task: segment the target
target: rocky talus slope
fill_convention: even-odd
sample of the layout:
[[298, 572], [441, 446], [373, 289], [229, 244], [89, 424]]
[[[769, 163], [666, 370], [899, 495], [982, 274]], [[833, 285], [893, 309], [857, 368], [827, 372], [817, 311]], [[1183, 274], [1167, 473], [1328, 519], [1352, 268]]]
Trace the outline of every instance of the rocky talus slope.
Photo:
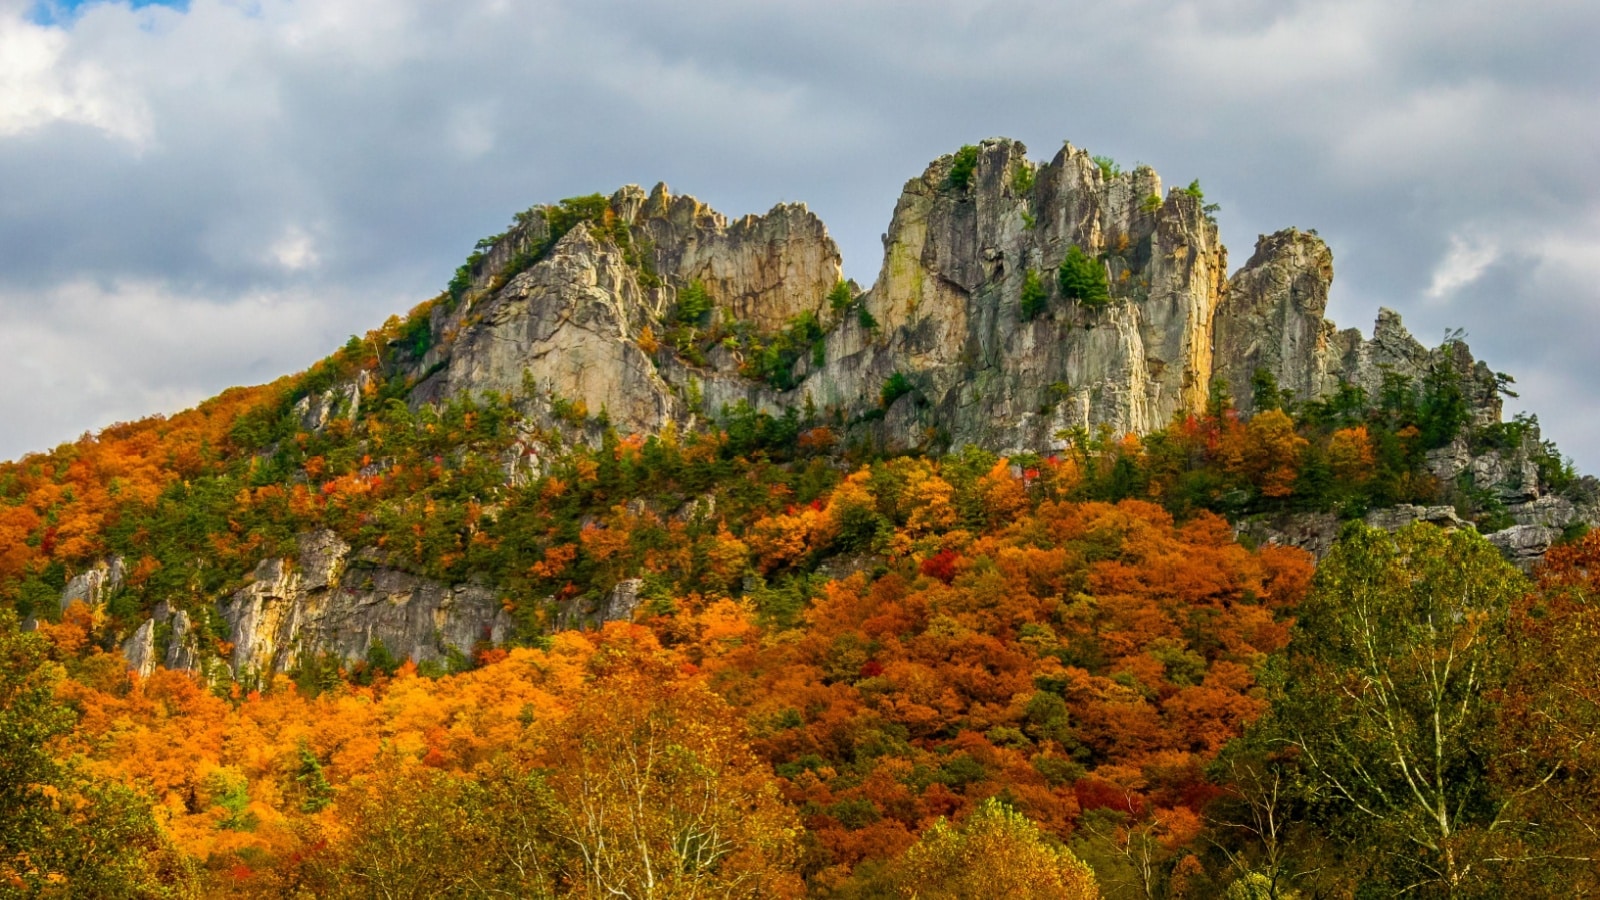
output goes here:
[[[1041, 165], [1015, 140], [990, 140], [963, 154], [942, 157], [906, 184], [891, 216], [878, 278], [867, 291], [839, 290], [840, 252], [817, 217], [798, 204], [731, 221], [688, 196], [627, 186], [606, 200], [601, 214], [566, 222], [559, 207], [536, 207], [476, 256], [456, 289], [432, 307], [424, 336], [396, 365], [416, 382], [409, 400], [419, 406], [485, 390], [517, 395], [534, 422], [588, 417], [591, 440], [599, 418], [624, 435], [697, 428], [739, 403], [775, 415], [801, 409], [884, 451], [943, 451], [973, 444], [997, 452], [1061, 448], [1075, 428], [1145, 433], [1203, 405], [1224, 384], [1242, 413], [1252, 412], [1252, 385], [1265, 375], [1292, 398], [1309, 401], [1354, 384], [1376, 398], [1389, 378], [1421, 380], [1440, 363], [1454, 368], [1476, 423], [1501, 420], [1497, 376], [1458, 342], [1430, 350], [1411, 338], [1394, 312], [1382, 312], [1370, 337], [1326, 321], [1333, 255], [1316, 233], [1290, 229], [1261, 237], [1248, 261], [1229, 276], [1227, 252], [1198, 190], [1168, 189], [1148, 166], [1121, 173], [1069, 144]], [[285, 670], [311, 652], [358, 658], [378, 639], [395, 654], [426, 661], [504, 634], [505, 623], [489, 591], [434, 583], [387, 566], [381, 557], [319, 533], [303, 537], [298, 558], [262, 561], [251, 584], [217, 603], [232, 633], [234, 672]], [[1517, 559], [1534, 560], [1574, 521], [1600, 521], [1595, 506], [1545, 494], [1526, 446], [1475, 452], [1465, 439], [1430, 455], [1429, 465], [1443, 482], [1465, 473], [1504, 504], [1511, 525], [1491, 537]], [[157, 616], [130, 639], [126, 652], [138, 667], [184, 664], [183, 621]], [[1331, 514], [1241, 523], [1248, 535], [1324, 550], [1338, 528]], [[1110, 297], [1091, 304], [1064, 296], [1055, 274], [1074, 247], [1101, 266]], [[359, 385], [341, 385], [305, 404], [305, 425], [315, 429], [360, 403]], [[1451, 509], [1414, 507], [1373, 511], [1374, 523], [1453, 519]], [[114, 575], [110, 567], [74, 580], [67, 597], [92, 601]], [[774, 370], [755, 355], [782, 338], [801, 348]], [[628, 615], [631, 604], [612, 597], [600, 614]], [[685, 309], [691, 295], [709, 302], [709, 310]], [[1040, 290], [1032, 310], [1023, 293]]]

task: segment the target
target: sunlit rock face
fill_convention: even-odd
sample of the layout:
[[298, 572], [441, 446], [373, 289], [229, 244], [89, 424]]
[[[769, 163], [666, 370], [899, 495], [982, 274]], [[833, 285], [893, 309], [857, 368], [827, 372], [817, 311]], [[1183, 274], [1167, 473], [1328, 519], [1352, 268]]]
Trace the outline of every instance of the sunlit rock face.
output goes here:
[[[1125, 172], [1068, 144], [1040, 164], [1016, 141], [993, 139], [936, 160], [904, 186], [883, 237], [884, 255], [873, 286], [842, 285], [840, 252], [820, 220], [799, 203], [733, 220], [662, 184], [531, 209], [506, 233], [487, 240], [402, 353], [392, 354], [417, 406], [488, 392], [509, 396], [540, 430], [595, 443], [607, 427], [625, 435], [698, 428], [739, 406], [826, 424], [879, 451], [945, 451], [971, 445], [1002, 453], [1060, 449], [1078, 430], [1147, 433], [1215, 401], [1230, 400], [1242, 416], [1255, 412], [1258, 391], [1301, 404], [1353, 389], [1377, 399], [1390, 387], [1450, 369], [1477, 426], [1501, 420], [1497, 376], [1457, 340], [1431, 350], [1415, 341], [1392, 310], [1382, 310], [1370, 338], [1326, 321], [1333, 255], [1316, 233], [1292, 228], [1260, 237], [1249, 260], [1231, 276], [1215, 223], [1196, 186], [1167, 190], [1148, 166]], [[303, 535], [296, 555], [260, 561], [249, 583], [220, 599], [215, 609], [228, 636], [230, 675], [246, 679], [294, 669], [315, 655], [360, 660], [380, 644], [395, 657], [434, 662], [505, 637], [511, 624], [500, 600], [482, 585], [441, 583], [404, 571], [370, 548], [352, 548], [327, 531]], [[1527, 566], [1575, 524], [1600, 520], [1595, 504], [1541, 494], [1540, 473], [1528, 450], [1536, 427], [1518, 448], [1474, 448], [1463, 440], [1429, 453], [1428, 468], [1441, 484], [1469, 481], [1504, 504], [1504, 524], [1490, 539]], [[136, 669], [196, 667], [200, 658], [188, 616], [163, 611], [126, 635], [123, 650]], [[1325, 553], [1341, 525], [1330, 513], [1298, 513], [1237, 524], [1250, 540], [1287, 542]], [[351, 382], [302, 400], [301, 423], [313, 431], [360, 408], [365, 385]], [[121, 585], [122, 561], [109, 559], [72, 579], [60, 601], [100, 604]], [[625, 580], [594, 605], [562, 612], [571, 624], [629, 617], [639, 602], [639, 583]], [[1466, 528], [1449, 506], [1370, 510], [1368, 522], [1389, 528], [1420, 519]], [[1092, 270], [1104, 293], [1087, 298], [1057, 277], [1069, 257]], [[508, 482], [537, 477], [546, 450], [507, 461]], [[772, 364], [775, 345], [794, 351]]]
[[[777, 415], [792, 408], [849, 427], [883, 450], [951, 449], [970, 444], [997, 451], [1059, 448], [1075, 428], [1145, 433], [1202, 407], [1213, 392], [1229, 396], [1244, 415], [1253, 411], [1255, 387], [1268, 382], [1297, 400], [1316, 399], [1351, 383], [1377, 397], [1388, 377], [1419, 379], [1446, 353], [1462, 374], [1480, 419], [1499, 417], [1493, 374], [1458, 343], [1430, 351], [1411, 338], [1394, 313], [1384, 310], [1370, 339], [1324, 319], [1333, 272], [1332, 253], [1314, 233], [1291, 228], [1260, 239], [1249, 261], [1231, 276], [1215, 224], [1196, 187], [1167, 190], [1149, 166], [1125, 172], [1068, 144], [1041, 165], [1016, 141], [993, 139], [936, 160], [904, 186], [884, 236], [884, 255], [875, 284], [842, 307], [828, 300], [841, 278], [840, 253], [820, 220], [801, 204], [780, 204], [764, 215], [729, 220], [691, 196], [630, 186], [590, 202], [604, 210], [551, 241], [561, 210], [537, 206], [486, 248], [463, 292], [433, 309], [428, 349], [408, 363], [418, 404], [488, 390], [520, 397], [530, 412], [575, 408], [626, 434], [695, 427], [740, 404]], [[1105, 283], [1105, 299], [1093, 303], [1068, 295], [1056, 281], [1062, 262], [1074, 251], [1094, 263]], [[781, 333], [807, 319], [817, 333], [776, 379], [752, 363]], [[689, 291], [703, 291], [712, 308], [687, 326], [678, 310]], [[906, 389], [886, 398], [884, 388], [897, 375]]]

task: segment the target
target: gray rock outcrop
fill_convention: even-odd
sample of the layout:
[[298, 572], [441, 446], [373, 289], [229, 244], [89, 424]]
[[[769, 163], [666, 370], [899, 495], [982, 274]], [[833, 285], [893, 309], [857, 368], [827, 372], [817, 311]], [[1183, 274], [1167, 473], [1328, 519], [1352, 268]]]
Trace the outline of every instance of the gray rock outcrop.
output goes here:
[[173, 611], [165, 600], [151, 610], [151, 616], [140, 624], [119, 647], [130, 669], [143, 677], [148, 677], [158, 665], [171, 670], [200, 670], [204, 661], [198, 643], [198, 636], [187, 613], [181, 610]]
[[547, 260], [515, 276], [504, 287], [462, 305], [433, 326], [456, 335], [423, 358], [424, 371], [432, 372], [415, 389], [416, 402], [433, 402], [457, 395], [492, 391], [516, 395], [532, 388], [542, 403], [566, 403], [593, 416], [605, 412], [614, 426], [627, 433], [655, 432], [667, 421], [685, 417], [680, 401], [659, 375], [650, 356], [636, 341], [649, 319], [645, 312], [648, 300], [634, 271], [614, 243], [598, 239], [581, 222], [560, 240]]
[[[536, 479], [560, 447], [547, 433], [597, 441], [600, 417], [625, 435], [694, 428], [740, 404], [775, 415], [798, 409], [882, 450], [944, 450], [973, 444], [1000, 453], [1061, 448], [1077, 429], [1146, 433], [1204, 405], [1224, 382], [1241, 413], [1252, 414], [1258, 373], [1293, 402], [1315, 401], [1353, 387], [1372, 400], [1447, 374], [1477, 426], [1501, 421], [1501, 380], [1458, 339], [1429, 350], [1411, 336], [1393, 310], [1381, 310], [1370, 337], [1325, 319], [1333, 272], [1332, 252], [1314, 232], [1289, 229], [1260, 238], [1250, 259], [1230, 277], [1226, 250], [1197, 190], [1167, 190], [1148, 166], [1123, 173], [1066, 144], [1047, 163], [1032, 162], [1019, 142], [995, 138], [960, 156], [941, 157], [904, 185], [883, 240], [884, 254], [875, 283], [840, 309], [827, 300], [842, 274], [839, 250], [816, 215], [794, 203], [732, 221], [691, 197], [631, 186], [572, 206], [534, 208], [488, 246], [429, 311], [423, 341], [413, 334], [385, 362], [413, 382], [409, 401], [418, 406], [488, 392], [513, 396], [535, 425], [502, 462], [509, 483]], [[290, 670], [314, 654], [359, 661], [380, 643], [393, 655], [429, 663], [507, 637], [512, 622], [496, 592], [478, 584], [446, 584], [405, 571], [374, 551], [357, 551], [327, 531], [303, 535], [292, 557], [261, 560], [248, 583], [219, 602], [220, 621], [163, 610], [131, 633], [122, 647], [133, 669], [194, 668], [203, 663], [197, 632], [231, 642], [230, 667], [242, 679]], [[1490, 450], [1459, 441], [1429, 452], [1426, 466], [1437, 483], [1499, 503], [1492, 541], [1527, 566], [1577, 524], [1600, 522], [1600, 502], [1550, 496], [1541, 481], [1535, 432]], [[1241, 536], [1328, 552], [1342, 524], [1333, 513], [1291, 513], [1239, 523]], [[628, 578], [557, 613], [566, 627], [633, 618], [643, 582]], [[315, 431], [360, 409], [364, 386], [358, 379], [301, 399], [295, 410], [303, 428]], [[1093, 261], [1107, 281], [1105, 303], [1064, 296], [1056, 272], [1075, 247]], [[69, 581], [60, 602], [102, 604], [124, 580], [120, 559], [105, 561]], [[815, 318], [821, 334], [774, 373], [762, 356], [799, 317]], [[1444, 505], [1373, 510], [1365, 521], [1389, 529], [1419, 520], [1472, 528]], [[702, 321], [676, 314], [690, 285], [704, 286], [713, 309]], [[709, 495], [674, 512], [681, 519], [712, 514], [716, 497]], [[1037, 288], [1043, 294], [1025, 310], [1022, 295]]]
[[[1060, 447], [1071, 428], [1146, 433], [1204, 405], [1213, 387], [1225, 382], [1242, 413], [1253, 412], [1252, 381], [1263, 371], [1293, 400], [1318, 400], [1349, 384], [1378, 399], [1392, 382], [1418, 385], [1441, 367], [1454, 368], [1479, 422], [1499, 421], [1496, 377], [1457, 340], [1430, 351], [1415, 341], [1392, 310], [1381, 311], [1370, 339], [1324, 319], [1333, 273], [1330, 249], [1314, 233], [1291, 229], [1261, 237], [1250, 260], [1229, 278], [1226, 251], [1200, 198], [1187, 190], [1167, 191], [1148, 166], [1121, 173], [1067, 144], [1048, 163], [1034, 163], [1019, 142], [996, 138], [976, 146], [969, 176], [955, 178], [956, 157], [944, 156], [905, 184], [885, 236], [878, 280], [846, 310], [829, 309], [827, 294], [840, 277], [839, 251], [816, 216], [793, 203], [731, 222], [690, 196], [626, 186], [606, 201], [605, 225], [581, 222], [550, 245], [554, 208], [535, 208], [485, 251], [457, 305], [436, 304], [426, 353], [403, 364], [419, 382], [411, 399], [422, 404], [487, 390], [521, 396], [531, 413], [569, 419], [602, 415], [622, 433], [655, 433], [669, 422], [686, 429], [741, 403], [774, 414], [801, 408], [848, 423], [885, 450], [974, 445], [998, 451]], [[802, 313], [814, 315], [826, 333], [779, 379], [748, 378], [750, 356]], [[1055, 272], [1074, 246], [1097, 261], [1107, 280], [1109, 301], [1091, 305], [1061, 295]], [[704, 285], [714, 306], [708, 323], [687, 325], [671, 318], [679, 293], [694, 281]], [[359, 397], [342, 388], [303, 411], [310, 419]], [[898, 373], [913, 389], [885, 408], [882, 388]], [[1031, 280], [1046, 292], [1040, 310], [1024, 312], [1020, 297]], [[701, 349], [685, 354], [661, 344], [668, 333]]]
[[[684, 428], [741, 402], [772, 413], [803, 406], [862, 423], [888, 449], [972, 443], [1003, 450], [1050, 445], [1064, 428], [1105, 424], [1117, 430], [1147, 431], [1204, 402], [1212, 373], [1212, 317], [1225, 291], [1226, 254], [1199, 200], [1183, 190], [1161, 195], [1161, 180], [1149, 167], [1109, 175], [1085, 152], [1067, 145], [1044, 166], [1030, 161], [1021, 143], [994, 139], [979, 146], [970, 180], [953, 182], [954, 157], [943, 157], [905, 186], [885, 238], [885, 256], [877, 284], [843, 313], [827, 308], [826, 295], [840, 277], [838, 250], [815, 215], [794, 204], [730, 223], [690, 197], [626, 187], [610, 198], [610, 214], [629, 229], [627, 242], [580, 223], [531, 267], [505, 280], [495, 273], [549, 236], [545, 214], [531, 214], [486, 252], [459, 307], [435, 310], [430, 350], [410, 364], [420, 381], [412, 398], [421, 404], [483, 389], [534, 395], [530, 400], [600, 414], [622, 432], [655, 432], [671, 420]], [[748, 346], [712, 346], [695, 362], [639, 342], [646, 329], [658, 339], [676, 324], [666, 318], [679, 291], [695, 280], [705, 285], [714, 304], [712, 322], [736, 322], [764, 341], [801, 313], [813, 313], [828, 330], [819, 347], [793, 364], [793, 388], [784, 391], [741, 375]], [[1072, 246], [1099, 259], [1112, 297], [1102, 308], [1060, 296], [1054, 273]], [[883, 386], [897, 372], [914, 382], [915, 391], [877, 417]], [[1031, 276], [1049, 294], [1042, 313], [1025, 317], [1018, 301]]]
[[131, 670], [138, 673], [142, 677], [148, 677], [154, 669], [157, 663], [155, 643], [155, 618], [145, 620], [137, 629], [132, 636], [121, 645], [121, 651]]
[[1453, 369], [1479, 425], [1501, 420], [1500, 388], [1492, 370], [1474, 358], [1464, 342], [1450, 339], [1432, 351], [1414, 340], [1395, 311], [1381, 308], [1370, 340], [1355, 329], [1340, 330], [1324, 317], [1333, 276], [1332, 253], [1319, 236], [1293, 228], [1260, 237], [1251, 259], [1229, 279], [1226, 294], [1216, 311], [1213, 336], [1216, 380], [1227, 387], [1236, 407], [1245, 415], [1254, 412], [1253, 386], [1258, 372], [1270, 375], [1277, 387], [1295, 402], [1325, 398], [1347, 384], [1361, 389], [1369, 399], [1377, 400], [1394, 378], [1418, 386], [1436, 369]]
[[351, 559], [350, 547], [330, 532], [323, 531], [301, 536], [295, 559], [264, 559], [254, 572], [253, 580], [219, 605], [233, 645], [230, 663], [237, 678], [291, 670], [312, 655], [329, 654], [343, 661], [360, 661], [379, 642], [396, 657], [420, 662], [445, 662], [453, 651], [466, 656], [479, 642], [503, 643], [511, 627], [510, 618], [494, 591], [478, 585], [447, 585], [382, 564], [378, 557], [368, 554]]
[[725, 217], [689, 196], [673, 196], [664, 184], [658, 184], [647, 197], [636, 186], [625, 187], [612, 198], [612, 205], [643, 239], [655, 270], [678, 284], [700, 281], [732, 317], [751, 323], [759, 332], [777, 332], [802, 313], [823, 314], [828, 293], [841, 278], [841, 254], [821, 221], [802, 204], [780, 204], [764, 215], [745, 216], [729, 224]]
[[122, 587], [126, 571], [125, 563], [120, 556], [96, 562], [88, 569], [76, 575], [67, 582], [60, 596], [60, 609], [64, 611], [75, 603], [84, 603], [93, 608], [103, 606], [109, 597]]

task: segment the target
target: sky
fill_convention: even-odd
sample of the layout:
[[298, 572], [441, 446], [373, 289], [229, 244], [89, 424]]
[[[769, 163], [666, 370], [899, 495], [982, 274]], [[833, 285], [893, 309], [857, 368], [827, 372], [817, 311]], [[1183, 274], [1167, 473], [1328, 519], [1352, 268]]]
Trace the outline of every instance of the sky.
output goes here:
[[1589, 0], [1315, 0], [1106, 0], [1102, 2], [639, 2], [635, 0], [191, 0], [187, 3], [0, 0], [0, 460], [47, 448], [113, 423], [182, 409], [235, 384], [256, 384], [293, 372], [439, 291], [479, 237], [503, 230], [518, 210], [559, 198], [663, 181], [734, 216], [800, 200], [820, 215], [842, 248], [847, 274], [866, 285], [877, 275], [886, 225], [902, 185], [938, 156], [991, 135], [1020, 139], [1043, 161], [1067, 141], [1124, 164], [1152, 164], [1170, 187], [1200, 178], [1236, 267], [1248, 260], [1258, 233], [1315, 227], [1335, 253], [1332, 320], [1370, 333], [1379, 306], [1394, 307], [1424, 344], [1460, 327], [1477, 355], [1517, 379], [1518, 401], [1584, 472], [1600, 473], [1600, 60], [1600, 4]]

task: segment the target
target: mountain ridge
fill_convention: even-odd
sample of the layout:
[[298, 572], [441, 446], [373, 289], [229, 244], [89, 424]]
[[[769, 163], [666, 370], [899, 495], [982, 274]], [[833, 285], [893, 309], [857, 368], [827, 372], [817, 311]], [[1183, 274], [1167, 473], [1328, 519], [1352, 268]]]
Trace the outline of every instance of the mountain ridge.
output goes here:
[[[44, 507], [22, 518], [23, 580], [5, 591], [47, 616], [78, 602], [119, 612], [115, 640], [137, 670], [169, 665], [242, 680], [306, 668], [322, 656], [361, 661], [379, 650], [436, 666], [535, 630], [629, 617], [651, 602], [642, 564], [616, 567], [583, 543], [584, 585], [530, 572], [560, 573], [581, 537], [644, 520], [722, 533], [788, 518], [719, 511], [719, 482], [688, 479], [666, 505], [634, 487], [589, 489], [584, 506], [555, 518], [537, 509], [626, 455], [665, 446], [678, 456], [771, 454], [812, 465], [896, 454], [1008, 455], [1024, 485], [1042, 457], [1072, 459], [1083, 471], [1145, 466], [1146, 493], [1112, 485], [1105, 498], [1142, 497], [1230, 514], [1244, 539], [1326, 552], [1346, 518], [1394, 528], [1419, 520], [1478, 527], [1525, 567], [1574, 530], [1600, 521], [1593, 484], [1578, 486], [1531, 421], [1501, 422], [1505, 382], [1457, 339], [1428, 350], [1406, 332], [1397, 313], [1381, 311], [1370, 338], [1325, 320], [1333, 254], [1316, 233], [1291, 228], [1260, 238], [1249, 260], [1232, 274], [1198, 183], [1166, 191], [1148, 166], [1126, 172], [1069, 144], [1040, 165], [1016, 142], [995, 138], [939, 158], [906, 184], [885, 235], [880, 276], [867, 291], [843, 279], [840, 253], [820, 220], [800, 203], [731, 220], [689, 196], [633, 187], [528, 209], [506, 233], [482, 240], [445, 292], [277, 387], [260, 388], [223, 435], [215, 422], [191, 468], [174, 467], [150, 485], [185, 534], [160, 554], [131, 559], [162, 518], [119, 538], [116, 523], [80, 526], [71, 554], [57, 553], [60, 513]], [[1331, 483], [1377, 466], [1399, 480], [1379, 491]], [[872, 546], [871, 534], [809, 551], [811, 561]], [[1283, 410], [1320, 423], [1322, 445], [1309, 444]], [[198, 500], [190, 481], [219, 470], [214, 499]], [[518, 514], [550, 530], [529, 535], [506, 523]], [[1248, 442], [1277, 441], [1278, 460]]]
[[[971, 170], [959, 187], [951, 181], [958, 155], [946, 155], [907, 183], [884, 238], [885, 254], [876, 283], [832, 311], [826, 297], [843, 276], [838, 249], [814, 214], [792, 203], [730, 222], [691, 197], [627, 186], [603, 201], [610, 227], [577, 222], [544, 251], [541, 274], [513, 262], [555, 233], [538, 206], [469, 265], [468, 286], [431, 309], [429, 349], [408, 368], [420, 402], [436, 402], [466, 390], [517, 390], [525, 368], [549, 394], [607, 410], [619, 431], [654, 433], [668, 418], [683, 428], [741, 400], [770, 413], [801, 405], [858, 416], [881, 404], [880, 386], [896, 372], [913, 379], [919, 416], [889, 406], [875, 436], [890, 450], [952, 449], [971, 442], [995, 451], [1060, 447], [1062, 429], [1107, 425], [1120, 432], [1148, 433], [1167, 424], [1176, 411], [1199, 412], [1217, 382], [1225, 380], [1241, 413], [1254, 411], [1249, 385], [1262, 368], [1297, 400], [1315, 400], [1348, 381], [1377, 396], [1385, 371], [1420, 379], [1430, 359], [1391, 311], [1380, 312], [1372, 339], [1324, 320], [1332, 254], [1315, 233], [1288, 229], [1260, 239], [1250, 260], [1233, 274], [1197, 185], [1161, 193], [1161, 178], [1147, 166], [1123, 173], [1068, 144], [1047, 164], [1032, 163], [1021, 143], [993, 138], [969, 149]], [[750, 350], [805, 315], [815, 317], [821, 351], [786, 361], [793, 384], [763, 387], [750, 377]], [[593, 346], [593, 335], [632, 346], [647, 327], [657, 339], [671, 329], [680, 291], [701, 283], [711, 311], [664, 356]], [[1099, 305], [1063, 298], [1054, 276], [1072, 246], [1101, 262], [1110, 298]], [[1500, 416], [1498, 382], [1456, 341], [1470, 402], [1486, 422]], [[1042, 311], [1025, 317], [1018, 301], [1031, 272], [1047, 293]], [[542, 359], [552, 343], [568, 352], [564, 368]], [[625, 373], [610, 381], [589, 371], [607, 363]], [[701, 403], [687, 403], [689, 380], [701, 382]], [[949, 433], [932, 442], [916, 428]], [[565, 341], [550, 329], [574, 325]]]

